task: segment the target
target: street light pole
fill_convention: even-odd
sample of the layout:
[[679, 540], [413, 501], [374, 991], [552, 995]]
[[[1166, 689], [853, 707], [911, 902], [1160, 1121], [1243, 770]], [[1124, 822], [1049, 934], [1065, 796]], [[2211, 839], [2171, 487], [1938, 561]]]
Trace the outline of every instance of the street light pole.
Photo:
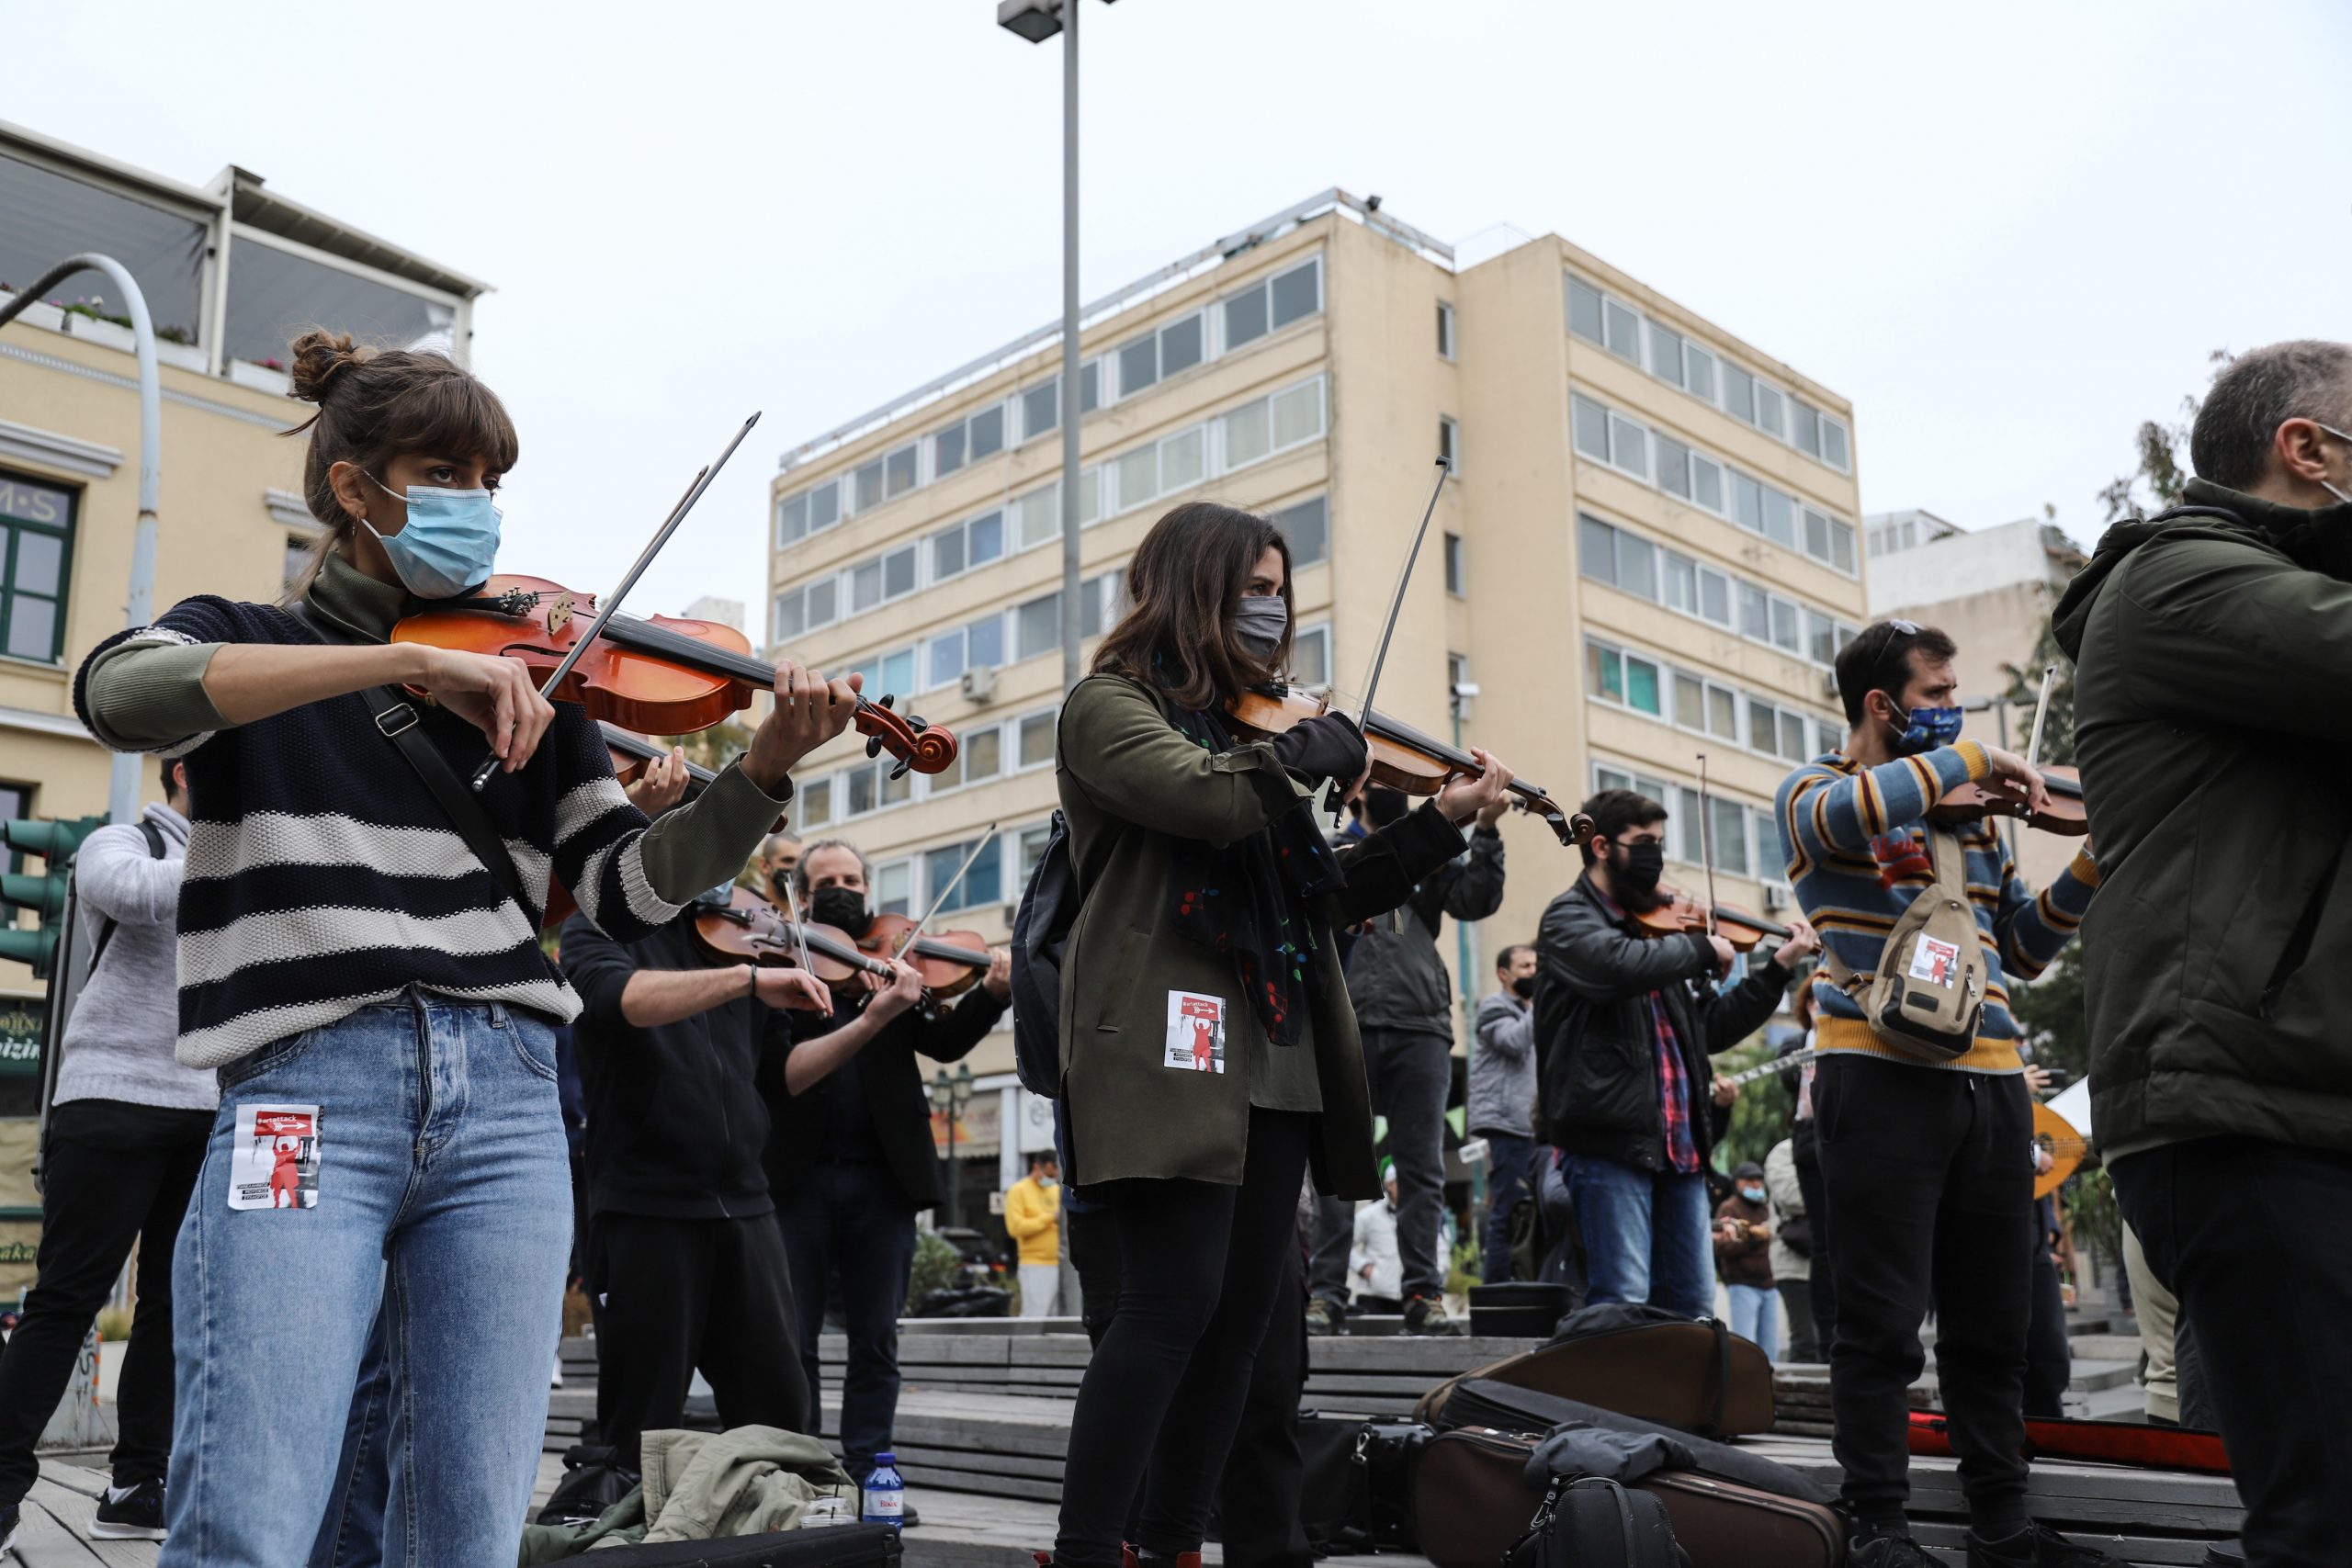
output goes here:
[[1062, 601], [1063, 683], [1067, 694], [1080, 679], [1080, 646], [1083, 635], [1080, 599], [1080, 356], [1079, 266], [1079, 17], [1083, 0], [1061, 0], [1064, 42], [1064, 124], [1062, 430]]
[[1063, 456], [1059, 513], [1062, 535], [1061, 625], [1065, 692], [1080, 679], [1080, 645], [1085, 632], [1080, 605], [1080, 428], [1081, 414], [1079, 268], [1079, 15], [1082, 0], [999, 0], [998, 25], [1035, 44], [1060, 32], [1064, 40], [1063, 143], [1064, 164], [1062, 368], [1058, 396]]

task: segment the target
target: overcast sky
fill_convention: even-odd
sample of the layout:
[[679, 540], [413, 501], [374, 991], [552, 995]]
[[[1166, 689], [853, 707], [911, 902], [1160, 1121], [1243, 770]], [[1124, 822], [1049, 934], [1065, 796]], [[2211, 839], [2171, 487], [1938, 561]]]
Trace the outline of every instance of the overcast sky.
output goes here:
[[[1090, 299], [1329, 186], [1384, 196], [1389, 211], [1478, 259], [1523, 234], [1558, 232], [1852, 399], [1864, 509], [1923, 506], [1973, 526], [2057, 507], [2062, 525], [2095, 536], [2098, 489], [2130, 464], [2133, 428], [2206, 383], [2208, 353], [2304, 334], [2352, 339], [2352, 7], [2335, 0], [1971, 6], [1591, 4], [1568, 0], [1086, 0], [1082, 290]], [[1055, 317], [1059, 305], [1059, 52], [999, 30], [992, 0], [774, 0], [765, 4], [0, 4], [11, 37], [49, 40], [0, 80], [0, 116], [193, 184], [234, 161], [288, 195], [497, 286], [477, 311], [476, 363], [515, 413], [525, 453], [507, 492], [506, 567], [594, 589], [617, 575], [691, 473], [752, 408], [763, 423], [652, 575], [637, 607], [674, 611], [700, 592], [761, 600], [765, 488], [781, 451]]]

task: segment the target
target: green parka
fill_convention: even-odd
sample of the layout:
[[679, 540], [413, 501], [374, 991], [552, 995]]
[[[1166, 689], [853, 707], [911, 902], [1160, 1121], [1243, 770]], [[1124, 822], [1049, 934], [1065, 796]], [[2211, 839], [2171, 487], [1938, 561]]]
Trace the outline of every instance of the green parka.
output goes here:
[[[1213, 754], [1174, 728], [1157, 694], [1125, 679], [1096, 675], [1080, 682], [1064, 704], [1057, 734], [1057, 782], [1082, 901], [1062, 962], [1060, 1055], [1073, 1182], [1089, 1184], [1125, 1178], [1189, 1178], [1235, 1185], [1241, 1181], [1250, 1106], [1317, 1112], [1311, 1163], [1319, 1190], [1355, 1199], [1379, 1196], [1362, 1047], [1332, 931], [1398, 907], [1420, 880], [1466, 849], [1464, 836], [1430, 804], [1339, 853], [1347, 886], [1317, 900], [1307, 988], [1311, 998], [1309, 1036], [1293, 1047], [1272, 1045], [1240, 992], [1234, 961], [1177, 930], [1176, 864], [1183, 840], [1223, 848], [1264, 829], [1305, 792], [1261, 740]], [[1225, 1005], [1225, 1071], [1198, 1071], [1170, 1065], [1171, 994], [1218, 998]]]
[[2076, 661], [2075, 745], [2102, 880], [2081, 931], [2097, 1139], [2108, 1158], [2196, 1136], [2230, 1133], [2352, 1152], [2352, 796], [2345, 701], [2352, 678], [2352, 504], [2313, 511], [2278, 505], [2195, 480], [2187, 503], [2221, 512], [2116, 525], [2063, 595], [2052, 621], [2058, 641]]

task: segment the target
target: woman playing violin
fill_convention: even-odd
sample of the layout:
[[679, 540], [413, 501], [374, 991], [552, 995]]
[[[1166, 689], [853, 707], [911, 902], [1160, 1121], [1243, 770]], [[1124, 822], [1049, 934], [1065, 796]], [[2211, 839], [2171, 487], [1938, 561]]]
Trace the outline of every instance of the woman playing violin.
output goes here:
[[1482, 774], [1446, 785], [1430, 806], [1338, 852], [1328, 847], [1312, 799], [1325, 784], [1355, 784], [1368, 768], [1364, 739], [1342, 715], [1311, 716], [1269, 739], [1237, 739], [1224, 706], [1287, 669], [1293, 601], [1288, 543], [1269, 521], [1227, 506], [1193, 502], [1163, 515], [1143, 540], [1127, 570], [1133, 606], [1104, 640], [1058, 719], [1057, 781], [1082, 901], [1064, 954], [1060, 1020], [1066, 1170], [1086, 1203], [1108, 1209], [1118, 1242], [1116, 1304], [1080, 1387], [1073, 1419], [1056, 1560], [1085, 1568], [1117, 1568], [1129, 1505], [1149, 1469], [1136, 1541], [1148, 1560], [1195, 1551], [1293, 1240], [1302, 1175], [1342, 1197], [1377, 1197], [1364, 1067], [1333, 931], [1399, 905], [1419, 882], [1466, 847], [1460, 828], [1509, 787], [1509, 771], [1481, 755]]
[[[944, 1198], [921, 1057], [949, 1064], [965, 1058], [1001, 1019], [1009, 1001], [1009, 960], [1000, 949], [981, 958], [982, 979], [949, 1009], [925, 1008], [922, 976], [910, 962], [888, 959], [894, 980], [864, 975], [835, 989], [827, 1010], [794, 1015], [794, 1043], [780, 1062], [771, 1056], [762, 1085], [777, 1133], [769, 1142], [768, 1172], [796, 1289], [800, 1322], [799, 1348], [810, 1388], [815, 1386], [829, 1277], [839, 1272], [849, 1338], [839, 1429], [844, 1465], [860, 1480], [890, 1447], [899, 1381], [896, 1359], [897, 1321], [905, 1303], [919, 1212], [939, 1206]], [[869, 867], [862, 852], [841, 840], [806, 844], [793, 874], [801, 915], [860, 942], [883, 919], [874, 908]]]
[[[356, 1375], [380, 1303], [388, 1320], [397, 1400], [413, 1417], [393, 1428], [391, 1542], [415, 1560], [456, 1563], [509, 1560], [535, 1478], [570, 1241], [569, 1164], [558, 1109], [551, 1028], [581, 1005], [536, 942], [550, 873], [572, 890], [586, 919], [617, 940], [638, 939], [672, 919], [698, 891], [730, 878], [789, 801], [788, 769], [845, 727], [856, 688], [787, 664], [747, 755], [654, 827], [621, 794], [603, 737], [579, 707], [542, 701], [520, 661], [386, 640], [411, 601], [460, 596], [492, 573], [500, 533], [492, 494], [519, 453], [515, 430], [493, 392], [445, 356], [370, 350], [315, 331], [293, 345], [293, 393], [313, 404], [303, 495], [326, 534], [311, 571], [282, 606], [198, 596], [99, 646], [78, 673], [76, 710], [109, 747], [186, 758], [196, 803], [180, 916], [179, 1059], [220, 1070], [219, 1120], [174, 1263], [179, 1381], [165, 1566], [282, 1563], [324, 1513]], [[502, 767], [474, 798], [513, 866], [493, 873], [391, 737], [413, 726], [460, 781], [488, 749]], [[266, 1123], [303, 1136], [296, 1213], [251, 1178]]]

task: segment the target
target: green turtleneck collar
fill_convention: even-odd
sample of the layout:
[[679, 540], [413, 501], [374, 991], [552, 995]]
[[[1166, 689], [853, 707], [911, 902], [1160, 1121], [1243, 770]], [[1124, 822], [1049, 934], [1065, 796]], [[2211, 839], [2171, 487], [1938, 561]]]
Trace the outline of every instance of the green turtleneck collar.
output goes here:
[[311, 609], [371, 641], [387, 641], [390, 628], [405, 611], [410, 596], [403, 586], [378, 581], [351, 564], [340, 552], [329, 552], [305, 596]]
[[2233, 513], [2249, 524], [2273, 536], [2291, 536], [2314, 528], [2331, 532], [2352, 529], [2352, 503], [2337, 502], [2324, 507], [2303, 508], [2267, 500], [2199, 479], [2190, 479], [2183, 492], [2183, 500], [2189, 504], [2212, 506]]

